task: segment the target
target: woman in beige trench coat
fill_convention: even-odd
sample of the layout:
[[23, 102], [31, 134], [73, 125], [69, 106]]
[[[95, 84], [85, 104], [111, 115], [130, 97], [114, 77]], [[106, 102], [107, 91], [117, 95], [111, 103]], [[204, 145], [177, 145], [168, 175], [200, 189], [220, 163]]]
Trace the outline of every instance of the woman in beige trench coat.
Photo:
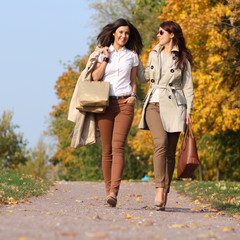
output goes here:
[[159, 42], [150, 53], [145, 71], [140, 65], [138, 72], [138, 76], [141, 81], [150, 81], [150, 87], [145, 99], [141, 118], [139, 128], [144, 129], [150, 129], [152, 135], [154, 146], [154, 153], [153, 157], [155, 178], [156, 195], [154, 204], [157, 210], [165, 210], [167, 199], [167, 194], [169, 193], [170, 185], [175, 165], [175, 156], [177, 143], [180, 132], [185, 130], [186, 124], [191, 123], [191, 114], [193, 103], [193, 84], [191, 70], [192, 56], [186, 47], [181, 27], [177, 23], [170, 21], [166, 21], [161, 24], [157, 35]]

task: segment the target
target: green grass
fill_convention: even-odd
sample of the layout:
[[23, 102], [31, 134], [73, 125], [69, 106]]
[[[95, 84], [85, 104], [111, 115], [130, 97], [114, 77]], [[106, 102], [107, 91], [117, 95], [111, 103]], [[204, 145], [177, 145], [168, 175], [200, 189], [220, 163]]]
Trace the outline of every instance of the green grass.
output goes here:
[[188, 196], [194, 199], [198, 199], [201, 202], [205, 203], [209, 203], [212, 207], [225, 212], [230, 215], [234, 215], [235, 214], [240, 215], [240, 182], [226, 182], [222, 181], [218, 182], [202, 181], [204, 182], [194, 181], [173, 181], [172, 185], [173, 185], [174, 189], [181, 193], [183, 193]]
[[26, 175], [20, 174], [13, 172], [4, 171], [0, 171], [0, 205], [1, 203], [8, 204], [15, 204], [20, 201], [24, 201], [29, 197], [42, 195], [46, 193], [49, 187], [49, 183], [48, 183], [41, 179], [40, 178]]

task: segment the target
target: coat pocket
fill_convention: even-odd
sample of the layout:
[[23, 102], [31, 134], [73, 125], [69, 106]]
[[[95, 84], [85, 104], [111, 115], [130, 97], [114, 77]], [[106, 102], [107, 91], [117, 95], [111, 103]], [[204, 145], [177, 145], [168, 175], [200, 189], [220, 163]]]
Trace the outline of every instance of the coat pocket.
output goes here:
[[178, 105], [186, 105], [187, 104], [186, 99], [182, 90], [176, 90], [176, 94], [175, 94], [177, 101]]

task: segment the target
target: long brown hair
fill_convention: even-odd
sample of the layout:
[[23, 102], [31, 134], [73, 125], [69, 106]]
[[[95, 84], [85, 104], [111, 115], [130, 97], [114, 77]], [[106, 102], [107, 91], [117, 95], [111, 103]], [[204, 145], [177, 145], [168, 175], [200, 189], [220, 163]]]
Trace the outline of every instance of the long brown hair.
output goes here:
[[114, 41], [114, 37], [113, 34], [119, 27], [124, 26], [128, 26], [130, 30], [129, 40], [128, 41], [125, 46], [126, 48], [136, 51], [139, 55], [141, 51], [143, 46], [141, 37], [138, 31], [128, 20], [121, 18], [119, 19], [118, 19], [112, 23], [108, 24], [104, 27], [100, 33], [97, 38], [99, 44], [104, 47], [107, 46], [109, 47]]
[[187, 64], [187, 60], [189, 61], [192, 66], [192, 56], [190, 52], [187, 48], [185, 42], [185, 41], [182, 30], [179, 24], [175, 22], [171, 21], [166, 21], [160, 24], [160, 26], [161, 28], [170, 33], [173, 33], [174, 35], [173, 41], [173, 45], [178, 46], [179, 50], [179, 52], [176, 52], [175, 55], [177, 56], [176, 67], [182, 70], [186, 70]]

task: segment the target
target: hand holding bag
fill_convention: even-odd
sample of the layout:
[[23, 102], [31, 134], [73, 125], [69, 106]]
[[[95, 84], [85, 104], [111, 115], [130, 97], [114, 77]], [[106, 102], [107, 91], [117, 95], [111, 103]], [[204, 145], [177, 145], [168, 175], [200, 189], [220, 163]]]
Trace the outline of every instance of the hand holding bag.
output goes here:
[[81, 111], [97, 113], [103, 113], [105, 110], [108, 105], [109, 107], [109, 94], [110, 84], [109, 82], [95, 81], [81, 81], [79, 87], [79, 96], [77, 100], [77, 108]]
[[177, 177], [180, 178], [191, 178], [192, 175], [194, 171], [198, 166], [200, 164], [197, 152], [197, 149], [195, 139], [191, 128], [191, 124], [190, 123], [187, 127], [182, 143], [180, 149], [178, 161], [177, 173]]

